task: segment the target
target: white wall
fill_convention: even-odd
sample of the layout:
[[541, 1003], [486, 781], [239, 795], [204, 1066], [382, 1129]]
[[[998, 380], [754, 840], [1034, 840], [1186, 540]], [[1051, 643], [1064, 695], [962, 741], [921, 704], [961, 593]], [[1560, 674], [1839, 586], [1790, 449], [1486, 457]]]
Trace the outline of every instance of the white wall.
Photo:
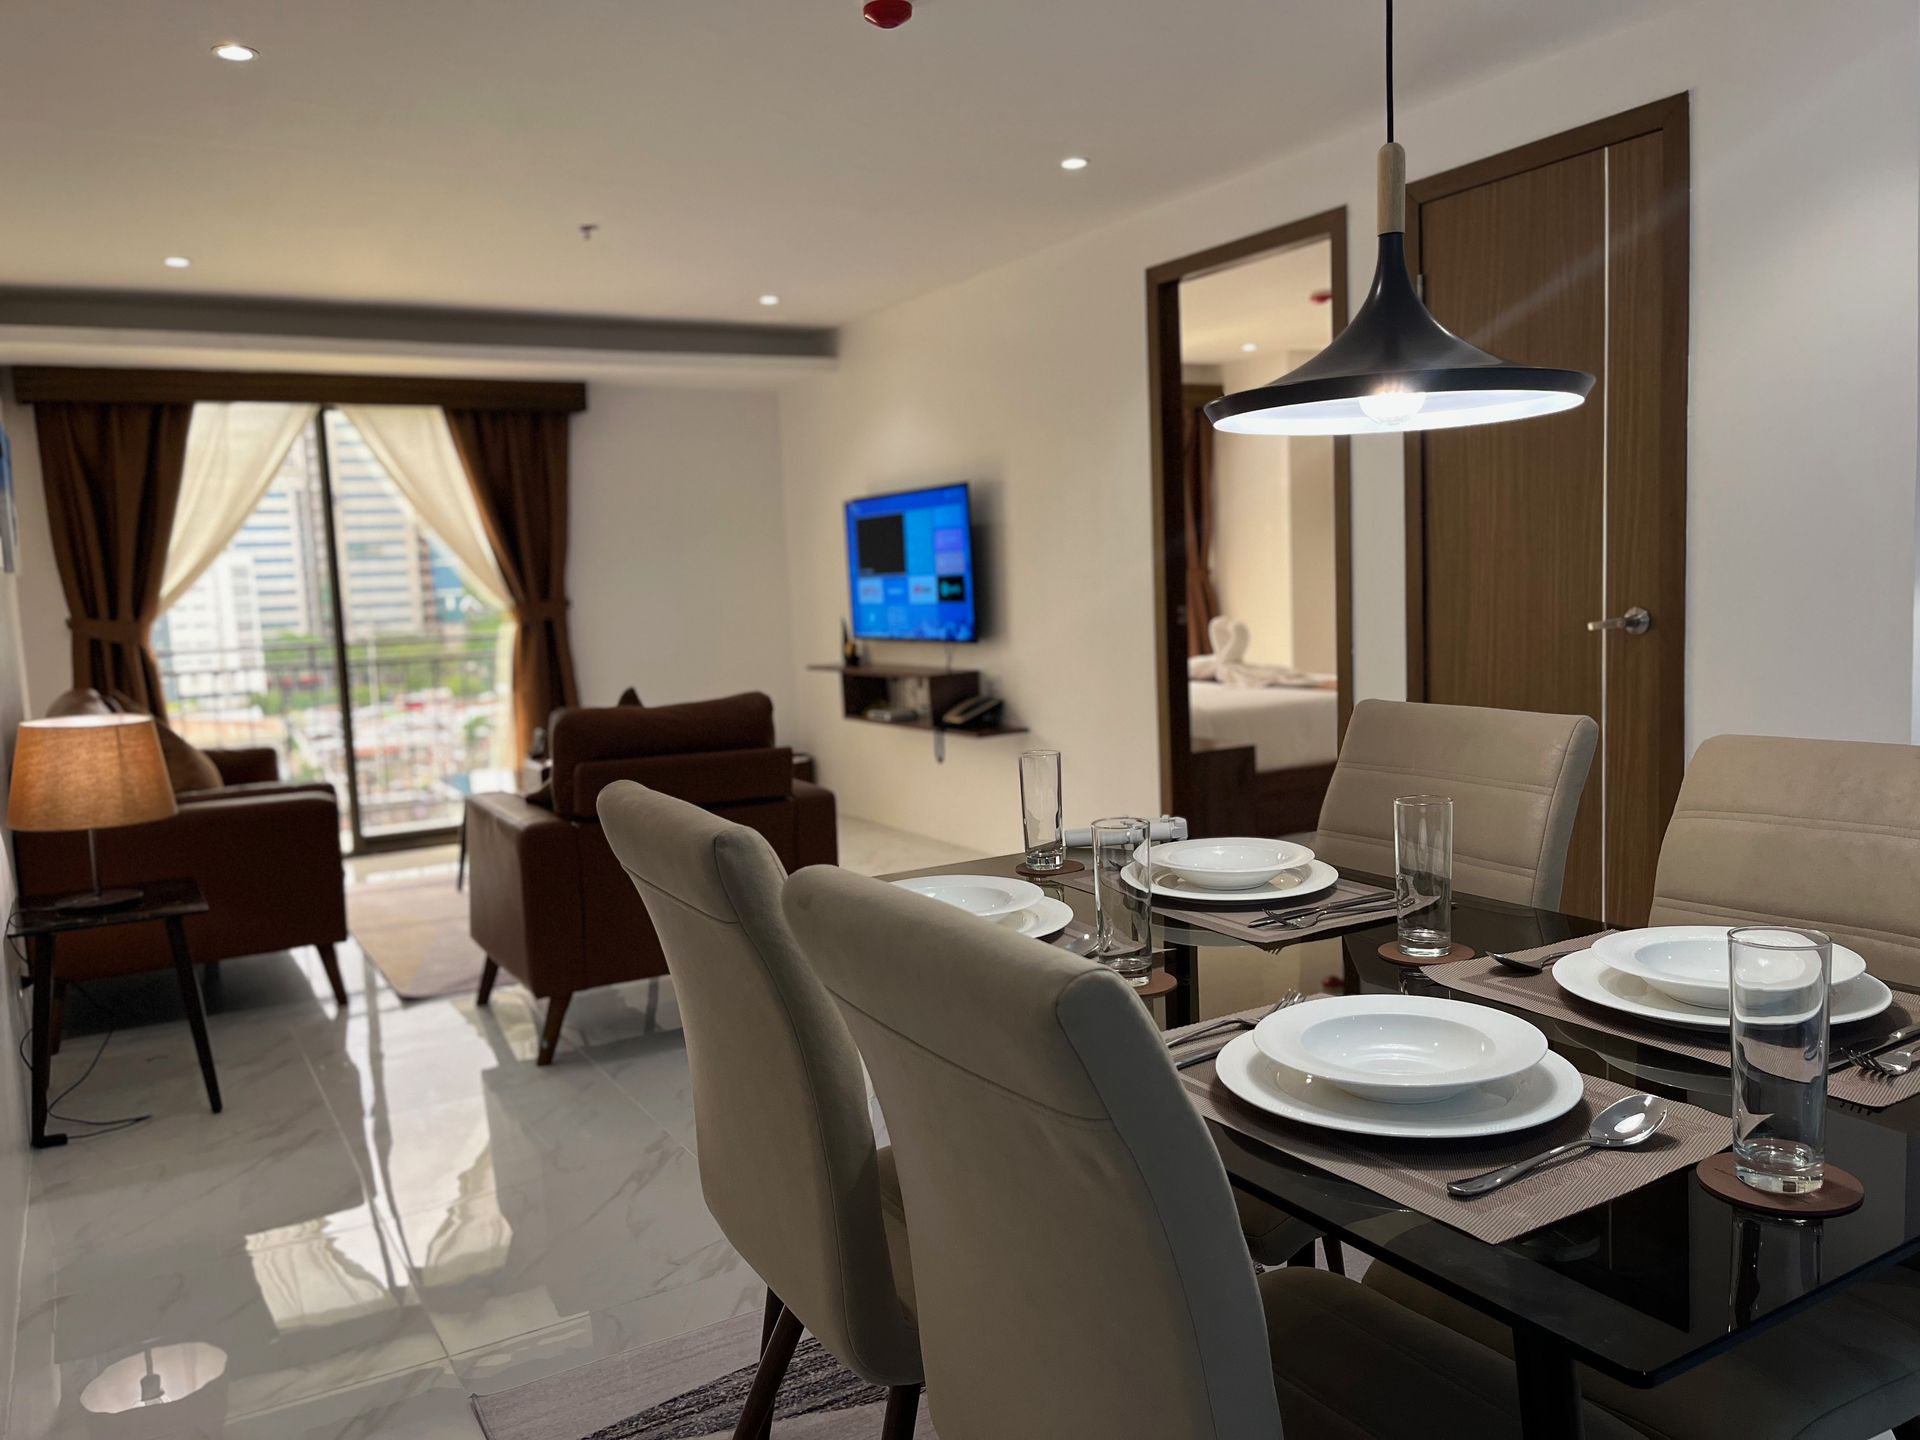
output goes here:
[[[1402, 106], [1400, 133], [1416, 178], [1679, 91], [1692, 91], [1692, 267], [1687, 713], [1689, 741], [1726, 730], [1907, 740], [1913, 705], [1920, 193], [1920, 47], [1911, 0], [1808, 6], [1788, 0], [1701, 0], [1443, 97]], [[782, 400], [796, 660], [826, 658], [844, 587], [837, 507], [851, 493], [955, 479], [983, 482], [997, 513], [999, 625], [978, 656], [1043, 742], [1066, 751], [1069, 813], [1150, 808], [1157, 795], [1143, 272], [1149, 265], [1345, 203], [1356, 291], [1372, 271], [1374, 132], [1356, 132], [856, 324], [844, 334], [839, 373], [793, 386]], [[937, 770], [923, 740], [837, 720], [827, 678], [798, 676], [805, 733], [847, 810], [987, 848], [1016, 844], [1015, 741], [956, 741]], [[1359, 696], [1405, 693], [1401, 448], [1390, 438], [1353, 442], [1355, 687]]]
[[[667, 703], [761, 688], [773, 696], [783, 737], [791, 705], [793, 661], [785, 612], [788, 596], [776, 400], [770, 390], [716, 390], [594, 383], [589, 389], [589, 409], [574, 419], [571, 438], [570, 618], [578, 676], [586, 703], [609, 703], [630, 683], [648, 703]], [[70, 684], [71, 666], [65, 604], [54, 569], [31, 408], [8, 405], [2, 413], [14, 447], [23, 568], [20, 584], [29, 713], [37, 713]]]
[[[1289, 462], [1291, 442], [1215, 431], [1212, 563], [1220, 613], [1248, 624], [1250, 639], [1246, 658], [1250, 664], [1295, 665], [1292, 509]], [[1223, 388], [1230, 393], [1265, 383], [1290, 367], [1272, 357], [1255, 357], [1223, 367]]]
[[[791, 735], [794, 658], [788, 621], [787, 547], [779, 469], [778, 408], [771, 391], [591, 385], [588, 410], [573, 421], [569, 577], [571, 635], [583, 701], [608, 705], [630, 683], [649, 705], [701, 699], [757, 688], [771, 694], [782, 740]], [[831, 660], [835, 648], [824, 638], [811, 654]]]

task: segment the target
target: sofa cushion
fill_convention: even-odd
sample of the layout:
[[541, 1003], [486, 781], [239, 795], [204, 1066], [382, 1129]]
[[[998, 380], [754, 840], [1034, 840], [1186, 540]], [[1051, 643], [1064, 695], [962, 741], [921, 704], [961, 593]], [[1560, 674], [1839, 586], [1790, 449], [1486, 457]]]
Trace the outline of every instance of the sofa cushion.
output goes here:
[[592, 801], [596, 786], [581, 809], [573, 772], [576, 766], [594, 761], [643, 759], [648, 757], [772, 748], [774, 741], [772, 702], [765, 694], [752, 692], [715, 700], [654, 707], [626, 706], [564, 709], [555, 713], [550, 733], [553, 793], [557, 814], [597, 823]]
[[643, 705], [635, 687], [630, 685], [622, 691], [616, 702], [616, 707], [636, 707]]
[[[220, 769], [208, 755], [156, 717], [155, 722], [160, 745], [171, 785], [176, 794], [223, 788], [225, 781]], [[110, 710], [124, 714], [149, 714], [132, 697], [114, 690], [105, 698]]]

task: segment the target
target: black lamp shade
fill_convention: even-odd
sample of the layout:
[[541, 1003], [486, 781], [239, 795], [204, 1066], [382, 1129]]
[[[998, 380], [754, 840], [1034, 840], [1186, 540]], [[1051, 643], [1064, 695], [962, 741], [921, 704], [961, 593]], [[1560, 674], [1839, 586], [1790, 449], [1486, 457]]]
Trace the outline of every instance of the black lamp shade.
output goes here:
[[1405, 262], [1404, 235], [1396, 228], [1380, 235], [1376, 273], [1368, 298], [1347, 328], [1313, 359], [1265, 386], [1220, 397], [1206, 405], [1205, 414], [1218, 431], [1278, 435], [1339, 435], [1404, 432], [1492, 423], [1555, 413], [1581, 405], [1593, 386], [1594, 377], [1584, 372], [1509, 363], [1459, 338], [1434, 319], [1413, 287]]

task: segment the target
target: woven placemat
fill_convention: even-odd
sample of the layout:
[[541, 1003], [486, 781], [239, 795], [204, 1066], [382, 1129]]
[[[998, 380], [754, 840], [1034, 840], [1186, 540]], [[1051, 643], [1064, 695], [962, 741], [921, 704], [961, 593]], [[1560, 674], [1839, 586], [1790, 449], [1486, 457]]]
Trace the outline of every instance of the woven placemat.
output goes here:
[[[1443, 986], [1554, 1020], [1564, 1021], [1730, 1070], [1730, 1039], [1716, 1032], [1677, 1028], [1612, 1011], [1572, 996], [1553, 980], [1551, 970], [1535, 975], [1518, 973], [1484, 956], [1427, 969], [1424, 974]], [[1920, 1093], [1920, 1067], [1898, 1079], [1880, 1079], [1852, 1066], [1829, 1074], [1829, 1097], [1871, 1109], [1883, 1108]], [[1896, 992], [1892, 1006], [1877, 1017], [1833, 1029], [1830, 1048], [1837, 1064], [1843, 1051], [1861, 1046], [1871, 1047], [1877, 1038], [1920, 1022], [1920, 998]], [[1551, 955], [1563, 955], [1582, 946], [1581, 940], [1567, 940], [1512, 953], [1517, 958], [1530, 960]], [[1584, 939], [1589, 941], [1612, 931], [1601, 931]]]
[[[1252, 924], [1269, 913], [1266, 907], [1205, 908], [1169, 903], [1156, 895], [1153, 906], [1155, 916], [1172, 923], [1206, 929], [1249, 944], [1265, 946], [1378, 925], [1397, 916], [1397, 902], [1392, 892], [1381, 887], [1341, 878], [1329, 889], [1305, 901], [1277, 902], [1274, 910], [1307, 909], [1366, 896], [1378, 896], [1380, 905], [1332, 916], [1317, 924], [1299, 928]], [[1059, 882], [1093, 894], [1094, 884], [1091, 873], [1065, 877]]]
[[[1200, 1115], [1226, 1128], [1370, 1190], [1391, 1201], [1492, 1244], [1500, 1244], [1619, 1197], [1696, 1163], [1732, 1144], [1731, 1120], [1684, 1102], [1669, 1100], [1669, 1121], [1662, 1133], [1635, 1149], [1589, 1153], [1545, 1169], [1479, 1199], [1457, 1200], [1446, 1191], [1447, 1183], [1520, 1160], [1584, 1135], [1594, 1114], [1633, 1091], [1605, 1079], [1583, 1075], [1584, 1099], [1557, 1121], [1512, 1135], [1471, 1140], [1420, 1141], [1361, 1136], [1295, 1124], [1243, 1103], [1220, 1083], [1210, 1060], [1183, 1071], [1180, 1076]], [[1196, 1037], [1189, 1048], [1200, 1049], [1219, 1043], [1218, 1032], [1200, 1039], [1198, 1027], [1189, 1027]]]

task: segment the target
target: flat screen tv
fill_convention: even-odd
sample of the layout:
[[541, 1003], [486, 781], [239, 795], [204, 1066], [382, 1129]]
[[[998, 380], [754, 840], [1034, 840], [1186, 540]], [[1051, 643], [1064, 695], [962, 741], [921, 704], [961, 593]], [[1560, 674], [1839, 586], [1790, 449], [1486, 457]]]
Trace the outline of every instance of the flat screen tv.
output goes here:
[[847, 501], [845, 514], [853, 635], [863, 639], [973, 643], [978, 637], [969, 494], [965, 483]]

